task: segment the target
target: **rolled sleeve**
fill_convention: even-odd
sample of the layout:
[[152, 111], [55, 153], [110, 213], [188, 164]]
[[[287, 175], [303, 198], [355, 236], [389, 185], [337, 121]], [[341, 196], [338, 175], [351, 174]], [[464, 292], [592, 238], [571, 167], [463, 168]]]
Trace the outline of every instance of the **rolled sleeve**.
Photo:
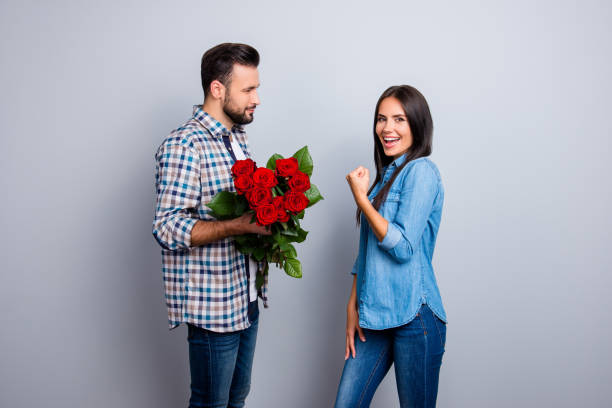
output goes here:
[[352, 269], [350, 273], [352, 274], [350, 275], [357, 275], [359, 266], [359, 257], [358, 255], [355, 261]]
[[199, 158], [197, 154], [187, 147], [180, 145], [167, 145], [161, 147], [156, 155], [157, 165], [156, 183], [157, 199], [155, 218], [153, 224], [153, 235], [162, 247], [169, 250], [186, 249], [191, 246], [191, 232], [198, 219], [197, 212], [200, 202], [201, 191], [200, 180]]
[[168, 221], [154, 224], [153, 234], [159, 245], [165, 249], [171, 250], [186, 249], [191, 246], [191, 232], [198, 220], [194, 218], [189, 218], [178, 215], [174, 217], [168, 217]]
[[402, 238], [402, 234], [400, 230], [392, 223], [388, 223], [388, 227], [387, 232], [385, 236], [382, 241], [378, 242], [378, 246], [383, 250], [388, 251], [392, 249], [399, 243]]

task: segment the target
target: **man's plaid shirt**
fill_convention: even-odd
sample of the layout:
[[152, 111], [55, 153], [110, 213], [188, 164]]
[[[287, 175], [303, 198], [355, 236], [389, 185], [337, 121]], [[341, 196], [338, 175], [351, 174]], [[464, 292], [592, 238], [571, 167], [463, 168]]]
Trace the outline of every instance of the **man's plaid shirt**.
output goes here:
[[[162, 247], [162, 268], [170, 329], [184, 322], [217, 332], [230, 332], [249, 328], [248, 309], [249, 295], [247, 268], [248, 259], [236, 249], [234, 241], [231, 237], [202, 246], [190, 247], [191, 229], [198, 220], [214, 220], [206, 206], [217, 192], [224, 191], [235, 191], [231, 171], [234, 161], [226, 146], [230, 133], [223, 125], [202, 110], [200, 106], [194, 106], [193, 117], [181, 127], [171, 132], [156, 152], [156, 179], [157, 201], [153, 230], [153, 235]], [[251, 157], [245, 130], [240, 126], [233, 126], [231, 134], [238, 141], [246, 156]], [[259, 295], [267, 303], [267, 277]], [[256, 271], [249, 271], [252, 277]]]

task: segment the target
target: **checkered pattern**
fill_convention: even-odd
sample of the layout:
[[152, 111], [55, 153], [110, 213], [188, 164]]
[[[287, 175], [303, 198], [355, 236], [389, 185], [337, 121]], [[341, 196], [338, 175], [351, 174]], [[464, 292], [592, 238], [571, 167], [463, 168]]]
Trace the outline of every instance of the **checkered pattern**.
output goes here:
[[[224, 191], [235, 191], [231, 174], [231, 168], [234, 162], [223, 141], [223, 136], [229, 136], [230, 132], [224, 126], [202, 110], [200, 106], [194, 106], [193, 117], [181, 127], [171, 132], [156, 152], [156, 178], [157, 204], [152, 233], [162, 248], [162, 268], [170, 329], [184, 322], [217, 332], [230, 332], [244, 329], [250, 326], [248, 314], [249, 291], [246, 264], [247, 258], [237, 250], [233, 238], [228, 238], [198, 247], [190, 247], [191, 230], [198, 220], [214, 220], [206, 206], [217, 192]], [[250, 156], [246, 134], [241, 126], [234, 126], [230, 133], [238, 141], [246, 156]], [[260, 294], [267, 307], [267, 277]], [[256, 271], [250, 271], [252, 277]]]

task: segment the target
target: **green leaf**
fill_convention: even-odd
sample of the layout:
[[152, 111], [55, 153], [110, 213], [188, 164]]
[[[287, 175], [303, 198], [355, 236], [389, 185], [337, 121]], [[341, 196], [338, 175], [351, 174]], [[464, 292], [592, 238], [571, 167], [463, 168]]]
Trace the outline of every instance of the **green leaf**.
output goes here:
[[311, 176], [313, 171], [313, 161], [308, 149], [308, 146], [304, 146], [304, 147], [296, 152], [292, 157], [296, 158], [299, 164], [299, 171], [303, 172], [309, 176]]
[[296, 259], [292, 258], [288, 258], [285, 263], [284, 265], [284, 269], [287, 275], [288, 275], [295, 278], [301, 278], [302, 276], [302, 270], [301, 263]]
[[317, 203], [319, 201], [324, 199], [317, 187], [316, 185], [312, 184], [311, 183], [311, 188], [305, 192], [306, 197], [310, 200], [309, 201], [308, 207], [310, 207]]
[[301, 212], [297, 214], [297, 218], [299, 219], [303, 219], [305, 214], [305, 211], [301, 211]]
[[286, 229], [288, 230], [281, 231], [281, 235], [283, 235], [291, 237], [297, 237], [298, 235], [298, 234], [297, 230], [293, 229]]
[[247, 255], [251, 255], [253, 253], [254, 249], [253, 247], [247, 246], [237, 245], [237, 249], [242, 253]]
[[282, 242], [279, 244], [279, 248], [282, 252], [286, 252], [290, 251], [292, 245], [287, 242]]
[[274, 242], [278, 244], [280, 246], [282, 246], [282, 244], [287, 243], [289, 242], [289, 238], [285, 235], [280, 232], [279, 233], [274, 235]]
[[211, 201], [207, 205], [212, 211], [211, 215], [218, 219], [234, 217], [234, 210], [236, 206], [236, 193], [225, 191], [223, 191], [216, 194]]
[[300, 228], [298, 230], [298, 236], [296, 240], [296, 242], [300, 243], [304, 241], [306, 238], [309, 232], [304, 230]]
[[275, 170], [276, 168], [276, 161], [277, 159], [281, 159], [285, 158], [281, 155], [276, 153], [277, 154], [272, 155], [268, 161], [266, 166], [268, 169]]
[[234, 240], [235, 240], [237, 244], [242, 245], [247, 245], [250, 240], [250, 239], [249, 235], [236, 235], [238, 236], [234, 236]]
[[263, 260], [266, 255], [266, 251], [264, 247], [258, 247], [254, 249], [252, 254], [254, 258], [258, 261], [259, 261]]
[[297, 258], [297, 252], [294, 246], [290, 244], [287, 244], [288, 248], [285, 252], [285, 250], [283, 250], [283, 255], [287, 258], [293, 258], [293, 259]]
[[272, 236], [274, 242], [277, 243], [281, 242], [282, 240], [281, 234], [279, 230], [275, 230]]
[[248, 201], [244, 195], [237, 195], [235, 196], [235, 200], [234, 217], [238, 217], [244, 214], [249, 209], [248, 205]]

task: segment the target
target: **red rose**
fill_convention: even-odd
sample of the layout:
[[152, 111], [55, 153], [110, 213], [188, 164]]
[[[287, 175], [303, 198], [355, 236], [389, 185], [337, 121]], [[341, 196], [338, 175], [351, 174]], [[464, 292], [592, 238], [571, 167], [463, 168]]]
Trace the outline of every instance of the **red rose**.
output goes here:
[[273, 171], [265, 167], [261, 167], [256, 170], [253, 174], [253, 181], [255, 185], [266, 188], [271, 188], [279, 184]]
[[298, 170], [299, 165], [297, 159], [293, 157], [286, 159], [276, 159], [276, 175], [283, 177], [290, 177], [294, 175]]
[[255, 209], [262, 205], [267, 204], [272, 204], [272, 194], [270, 189], [262, 188], [256, 186], [250, 190], [246, 193], [246, 197], [249, 203], [251, 208]]
[[277, 209], [277, 221], [280, 222], [288, 222], [290, 219], [290, 215], [283, 209]]
[[241, 195], [245, 193], [253, 187], [253, 181], [250, 175], [244, 175], [238, 176], [234, 181], [234, 183], [237, 193]]
[[232, 174], [236, 177], [243, 175], [250, 175], [255, 171], [256, 165], [254, 161], [250, 159], [243, 160], [237, 160], [233, 166], [231, 170]]
[[276, 196], [278, 197], [274, 197], [272, 203], [278, 211], [279, 210], [283, 210], [285, 209], [284, 202], [284, 198], [281, 196]]
[[288, 184], [291, 189], [297, 192], [306, 192], [310, 187], [310, 181], [308, 175], [302, 172], [297, 171], [295, 175], [289, 180]]
[[309, 203], [308, 199], [303, 193], [289, 190], [284, 196], [285, 206], [286, 210], [295, 214], [299, 213], [306, 208]]
[[269, 225], [273, 223], [277, 220], [277, 209], [271, 204], [266, 204], [259, 206], [256, 210], [256, 214], [257, 224], [263, 226]]
[[290, 216], [285, 210], [284, 197], [282, 196], [278, 196], [273, 198], [273, 202], [272, 203], [275, 207], [277, 210], [277, 221], [282, 222], [288, 222], [290, 218]]

